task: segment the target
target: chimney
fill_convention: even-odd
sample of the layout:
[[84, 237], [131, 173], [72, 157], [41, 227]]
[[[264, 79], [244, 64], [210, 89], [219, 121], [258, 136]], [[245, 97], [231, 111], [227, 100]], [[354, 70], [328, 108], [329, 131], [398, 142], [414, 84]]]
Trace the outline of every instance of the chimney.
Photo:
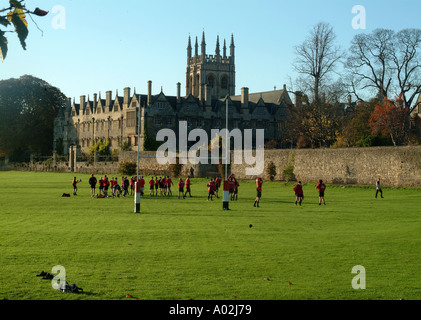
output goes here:
[[80, 96], [80, 110], [83, 110], [85, 106], [85, 101], [86, 97], [87, 96], [84, 95]]
[[148, 83], [148, 90], [147, 103], [148, 107], [152, 102], [151, 99], [152, 101], [152, 81], [149, 80]]
[[131, 89], [128, 87], [127, 86], [124, 90], [124, 97], [123, 104], [127, 105], [128, 106], [130, 98], [130, 95]]
[[179, 100], [181, 96], [181, 84], [179, 81], [177, 84], [177, 100]]
[[302, 93], [298, 91], [297, 90], [294, 94], [295, 102], [295, 107], [301, 107], [302, 105]]
[[107, 110], [109, 110], [111, 106], [111, 102], [112, 98], [111, 97], [112, 93], [111, 91], [107, 91], [106, 94], [106, 104], [105, 106]]
[[98, 100], [98, 97], [96, 93], [94, 93], [93, 96], [93, 108], [96, 109]]
[[249, 88], [245, 87], [244, 86], [241, 90], [241, 101], [242, 109], [249, 109]]

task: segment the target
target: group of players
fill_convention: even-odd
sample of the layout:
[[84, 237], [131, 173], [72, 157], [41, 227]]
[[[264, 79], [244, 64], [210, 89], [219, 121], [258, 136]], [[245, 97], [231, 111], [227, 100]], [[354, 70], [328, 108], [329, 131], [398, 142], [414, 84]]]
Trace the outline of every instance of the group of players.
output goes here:
[[[91, 188], [91, 196], [99, 198], [110, 197], [117, 197], [135, 194], [135, 185], [137, 181], [137, 176], [129, 178], [123, 176], [120, 185], [116, 176], [109, 179], [106, 175], [97, 180], [93, 173], [88, 181]], [[172, 196], [172, 192], [171, 188], [174, 184], [170, 176], [162, 177], [152, 177], [149, 181], [150, 196]], [[219, 198], [219, 190], [221, 186], [221, 179], [218, 177], [210, 180], [207, 184], [208, 192], [208, 200], [213, 201], [213, 197]], [[188, 193], [191, 198], [191, 181], [189, 176], [184, 180], [180, 178], [177, 185], [178, 189], [178, 199], [185, 198]], [[238, 192], [239, 182], [232, 173], [228, 178], [227, 183], [231, 201], [238, 200]], [[304, 199], [303, 187], [300, 180], [293, 188], [295, 195], [295, 205], [299, 204], [301, 206]], [[263, 179], [259, 177], [256, 180], [256, 187], [257, 195], [253, 207], [259, 207], [261, 197], [262, 193]], [[321, 179], [316, 186], [319, 193], [319, 205], [323, 204], [326, 205], [324, 194], [326, 186]], [[82, 180], [77, 180], [75, 176], [72, 182], [73, 188], [73, 195], [77, 195], [77, 186]], [[140, 192], [142, 196], [144, 195], [145, 181], [141, 175], [139, 181]], [[97, 183], [99, 186], [99, 194], [95, 195]], [[109, 189], [112, 192], [109, 194]]]
[[[106, 174], [97, 181], [93, 173], [88, 181], [91, 188], [91, 196], [100, 198], [131, 195], [135, 194], [135, 185], [137, 181], [137, 176], [129, 178], [123, 176], [120, 185], [116, 176], [109, 180]], [[170, 176], [159, 177], [149, 179], [150, 196], [172, 196], [171, 188], [174, 184]], [[189, 176], [184, 181], [181, 177], [177, 183], [178, 191], [178, 199], [182, 198], [185, 199], [188, 193], [192, 198], [191, 191], [191, 181]], [[208, 200], [213, 201], [213, 197], [219, 198], [218, 192], [221, 186], [221, 179], [218, 177], [210, 180], [207, 184], [208, 192]], [[238, 200], [238, 192], [239, 182], [232, 173], [227, 180], [227, 185], [231, 201]], [[303, 186], [300, 180], [293, 188], [295, 196], [295, 205], [302, 205], [304, 198]], [[259, 207], [260, 201], [262, 194], [263, 179], [259, 177], [256, 180], [256, 188], [257, 194], [253, 207]], [[326, 186], [322, 179], [315, 187], [318, 191], [319, 195], [319, 205], [323, 204], [326, 205], [325, 198], [325, 194]], [[380, 177], [376, 182], [376, 192], [375, 199], [379, 193], [383, 199], [383, 193], [380, 184]], [[73, 190], [73, 195], [77, 195], [77, 186], [82, 180], [77, 180], [75, 176], [72, 182]], [[141, 175], [139, 181], [140, 192], [142, 196], [144, 195], [145, 181]], [[96, 185], [99, 182], [99, 194], [95, 195], [96, 191]], [[109, 195], [109, 189], [111, 189], [111, 193]]]

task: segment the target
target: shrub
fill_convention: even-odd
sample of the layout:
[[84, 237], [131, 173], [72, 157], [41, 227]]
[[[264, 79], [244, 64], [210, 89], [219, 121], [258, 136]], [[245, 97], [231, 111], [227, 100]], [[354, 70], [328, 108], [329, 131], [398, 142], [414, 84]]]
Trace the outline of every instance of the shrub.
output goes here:
[[266, 172], [270, 179], [270, 181], [274, 181], [275, 176], [277, 175], [276, 168], [275, 164], [272, 161], [268, 163], [266, 170]]
[[169, 169], [171, 173], [171, 174], [174, 178], [178, 178], [179, 177], [181, 173], [184, 165], [179, 163], [179, 159], [177, 156], [176, 160], [176, 164], [170, 164]]
[[120, 162], [119, 165], [119, 173], [120, 173], [127, 176], [132, 176], [136, 174], [137, 170], [137, 163], [135, 162], [130, 162], [126, 161], [128, 162]]
[[295, 154], [291, 153], [288, 164], [284, 167], [283, 172], [282, 170], [283, 179], [288, 182], [295, 180], [294, 169], [294, 155]]

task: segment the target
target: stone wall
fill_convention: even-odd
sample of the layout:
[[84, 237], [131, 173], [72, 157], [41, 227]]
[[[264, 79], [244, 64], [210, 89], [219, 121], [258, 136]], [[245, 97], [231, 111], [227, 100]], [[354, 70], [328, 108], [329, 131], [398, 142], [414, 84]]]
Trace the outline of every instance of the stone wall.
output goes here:
[[[261, 176], [265, 179], [269, 179], [266, 170], [268, 163], [272, 161], [276, 167], [277, 173], [275, 180], [283, 180], [282, 172], [289, 161], [291, 154], [294, 154], [294, 173], [297, 180], [314, 183], [321, 179], [330, 184], [346, 184], [373, 185], [379, 176], [382, 180], [382, 184], [386, 186], [402, 186], [421, 187], [421, 146], [409, 146], [405, 147], [389, 147], [326, 149], [301, 149], [265, 150], [264, 172]], [[142, 151], [140, 162], [140, 173], [147, 175], [157, 175], [170, 174], [169, 165], [160, 165], [155, 156], [155, 152]], [[71, 172], [67, 163], [59, 162], [48, 166], [44, 163], [22, 164], [11, 164], [0, 166], [0, 170], [44, 171]], [[76, 162], [76, 173], [118, 173], [118, 162], [98, 162], [94, 163]], [[195, 177], [215, 177], [219, 173], [216, 165], [188, 165], [184, 166], [182, 175], [187, 176], [193, 167]], [[240, 179], [255, 179], [255, 176], [247, 176], [244, 171], [249, 166], [244, 163], [240, 165], [232, 163], [232, 172]], [[119, 161], [137, 162], [137, 152], [120, 152]]]
[[[421, 146], [408, 146], [404, 147], [383, 147], [361, 148], [315, 149], [269, 150], [265, 150], [265, 171], [262, 175], [264, 179], [270, 179], [266, 172], [267, 163], [273, 161], [277, 170], [276, 180], [283, 180], [282, 171], [288, 163], [291, 153], [294, 153], [294, 172], [296, 179], [305, 182], [316, 182], [321, 179], [328, 183], [341, 184], [373, 185], [379, 176], [382, 180], [382, 184], [390, 186], [412, 186], [421, 187]], [[245, 175], [246, 164], [240, 165], [232, 164], [232, 170], [239, 179], [254, 179], [255, 177]]]

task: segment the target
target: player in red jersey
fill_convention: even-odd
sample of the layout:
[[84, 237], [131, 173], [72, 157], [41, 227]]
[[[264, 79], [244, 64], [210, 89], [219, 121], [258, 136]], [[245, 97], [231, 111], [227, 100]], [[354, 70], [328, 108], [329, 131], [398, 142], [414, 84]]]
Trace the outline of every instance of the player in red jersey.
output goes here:
[[138, 183], [139, 183], [140, 187], [140, 191], [142, 197], [144, 194], [145, 181], [143, 177], [144, 176], [141, 176]]
[[213, 197], [215, 190], [215, 183], [213, 179], [212, 179], [207, 183], [208, 191], [208, 202], [210, 197], [211, 202], [212, 200], [213, 202]]
[[107, 175], [105, 175], [103, 181], [103, 192], [105, 196], [107, 196], [109, 187], [110, 185], [110, 183], [108, 179]]
[[303, 192], [303, 188], [300, 180], [298, 183], [298, 184], [293, 187], [293, 190], [295, 194], [296, 198], [295, 204], [296, 206], [298, 202], [301, 207], [302, 202], [304, 198]]
[[215, 195], [218, 199], [219, 198], [218, 193], [219, 189], [221, 185], [221, 179], [218, 177], [216, 177], [215, 180]]
[[130, 195], [133, 195], [134, 191], [134, 187], [135, 183], [136, 182], [134, 177], [131, 177], [130, 182]]
[[77, 185], [78, 183], [82, 181], [83, 180], [77, 180], [75, 176], [72, 182], [73, 190], [73, 195], [77, 195], [77, 189], [78, 191]]
[[150, 196], [154, 196], [154, 185], [155, 183], [153, 177], [151, 177], [150, 181], [149, 179], [150, 192]]
[[192, 197], [191, 194], [191, 184], [190, 177], [187, 177], [185, 181], [185, 185], [186, 189], [184, 196], [185, 198], [187, 194], [188, 192], [191, 198]]
[[256, 180], [256, 192], [257, 190], [256, 198], [254, 203], [254, 207], [259, 207], [260, 200], [262, 192], [263, 179], [259, 177]]
[[154, 185], [155, 189], [155, 195], [158, 196], [158, 194], [159, 182], [158, 177], [155, 177]]
[[183, 199], [185, 198], [184, 193], [184, 189], [185, 183], [182, 179], [181, 177], [178, 183], [178, 187], [179, 191], [178, 195], [178, 199], [180, 199], [180, 193], [182, 197], [183, 195]]
[[172, 197], [172, 193], [171, 188], [173, 184], [174, 186], [174, 184], [170, 176], [167, 176], [167, 193], [168, 197], [170, 194]]
[[320, 206], [323, 201], [324, 206], [325, 205], [326, 205], [324, 197], [324, 192], [325, 194], [326, 185], [322, 182], [324, 181], [320, 180], [316, 187], [317, 190], [318, 188], [319, 194], [319, 204]]

